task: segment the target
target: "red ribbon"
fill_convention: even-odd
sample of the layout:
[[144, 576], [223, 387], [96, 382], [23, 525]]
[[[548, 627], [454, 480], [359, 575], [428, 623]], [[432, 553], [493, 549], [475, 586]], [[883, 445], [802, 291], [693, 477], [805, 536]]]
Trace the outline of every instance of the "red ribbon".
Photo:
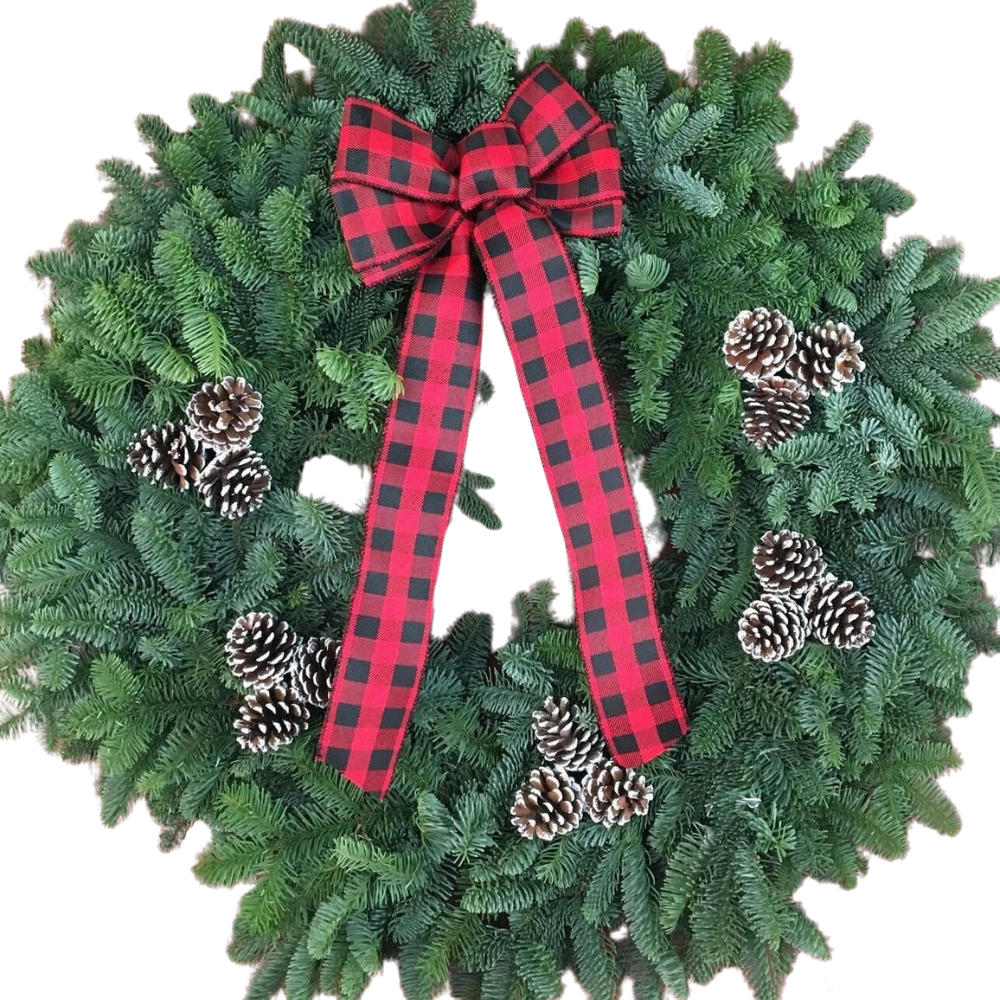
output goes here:
[[401, 398], [391, 404], [369, 504], [360, 570], [316, 758], [340, 770], [348, 780], [385, 798], [424, 671], [442, 541], [458, 485], [478, 374], [484, 277], [489, 280], [512, 353], [569, 554], [581, 648], [597, 715], [612, 756], [627, 767], [651, 760], [689, 731], [661, 637], [646, 550], [616, 430], [615, 416], [596, 357], [581, 291], [560, 234], [595, 237], [619, 233], [624, 195], [615, 132], [552, 67], [543, 64], [519, 85], [500, 120], [479, 126], [454, 146], [374, 103], [348, 98], [331, 189], [352, 263], [367, 286], [416, 270], [400, 354]]

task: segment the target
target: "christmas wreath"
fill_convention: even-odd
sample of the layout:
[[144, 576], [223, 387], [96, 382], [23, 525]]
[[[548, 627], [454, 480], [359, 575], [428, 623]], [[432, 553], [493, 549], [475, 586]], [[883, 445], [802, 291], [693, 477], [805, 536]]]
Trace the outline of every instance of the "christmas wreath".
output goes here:
[[[156, 116], [138, 119], [157, 170], [104, 161], [113, 197], [98, 224], [73, 223], [63, 249], [38, 255], [30, 266], [52, 284], [51, 337], [30, 339], [0, 418], [0, 685], [11, 703], [0, 733], [40, 728], [48, 748], [70, 761], [97, 761], [103, 822], [115, 825], [144, 797], [169, 851], [199, 819], [213, 831], [195, 874], [210, 886], [246, 883], [229, 957], [255, 967], [247, 998], [357, 997], [385, 959], [397, 959], [405, 996], [550, 1000], [571, 968], [591, 997], [612, 1000], [627, 975], [645, 1000], [739, 966], [757, 998], [777, 997], [799, 951], [826, 957], [824, 937], [791, 897], [806, 877], [853, 887], [871, 855], [901, 857], [912, 820], [955, 834], [959, 819], [935, 779], [958, 762], [945, 720], [970, 710], [963, 691], [971, 658], [1000, 648], [979, 572], [1000, 544], [1000, 465], [989, 434], [998, 419], [969, 395], [1000, 363], [981, 316], [1000, 299], [1000, 284], [959, 275], [960, 248], [909, 237], [884, 254], [884, 219], [907, 209], [911, 196], [883, 177], [847, 175], [871, 139], [857, 124], [813, 166], [786, 177], [774, 153], [796, 122], [780, 95], [791, 57], [773, 43], [740, 55], [714, 30], [698, 37], [691, 71], [673, 72], [647, 37], [570, 23], [559, 45], [529, 51], [524, 71], [499, 30], [472, 22], [472, 0], [416, 0], [373, 13], [360, 35], [281, 20], [265, 42], [261, 80], [227, 102], [193, 96], [194, 127], [178, 135]], [[580, 628], [554, 617], [545, 583], [515, 596], [515, 637], [494, 650], [490, 619], [469, 612], [440, 639], [427, 634], [437, 552], [452, 504], [492, 528], [499, 522], [481, 493], [492, 481], [461, 466], [469, 411], [493, 389], [477, 365], [484, 278], [491, 284], [520, 374], [527, 404], [569, 548]], [[326, 453], [376, 469], [365, 517], [298, 492], [304, 462]], [[621, 451], [642, 462], [670, 541], [653, 561], [642, 552]], [[286, 45], [309, 57], [312, 74], [286, 71]]]

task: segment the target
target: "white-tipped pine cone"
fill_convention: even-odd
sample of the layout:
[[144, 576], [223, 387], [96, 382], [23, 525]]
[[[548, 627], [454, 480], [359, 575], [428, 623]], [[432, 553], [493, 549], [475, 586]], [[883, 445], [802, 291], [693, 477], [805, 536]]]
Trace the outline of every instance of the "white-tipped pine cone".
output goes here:
[[741, 312], [729, 323], [724, 340], [724, 353], [726, 364], [737, 372], [741, 377], [752, 380], [778, 373], [795, 351], [797, 336], [792, 324], [780, 311], [759, 307]]
[[654, 788], [647, 784], [646, 778], [631, 768], [625, 768], [611, 759], [592, 764], [582, 785], [585, 805], [591, 819], [608, 827], [625, 824], [635, 815], [645, 815], [648, 811]]
[[753, 551], [753, 566], [755, 574], [762, 587], [766, 590], [796, 598], [802, 598], [827, 570], [821, 547], [812, 539], [807, 538], [795, 531], [783, 529], [776, 532], [767, 531]]
[[744, 436], [759, 449], [770, 449], [796, 436], [809, 419], [811, 413], [808, 403], [809, 393], [800, 383], [793, 379], [780, 376], [769, 376], [758, 380], [743, 391], [744, 413], [742, 425]]
[[247, 696], [234, 726], [239, 732], [237, 740], [241, 747], [252, 752], [262, 752], [285, 745], [308, 726], [310, 715], [308, 707], [301, 703], [295, 691], [279, 685], [269, 689], [258, 689]]
[[261, 423], [263, 403], [260, 395], [243, 377], [227, 376], [217, 383], [204, 383], [201, 390], [192, 396], [187, 406], [187, 419], [191, 434], [207, 446], [219, 452], [245, 448]]
[[333, 671], [336, 658], [336, 645], [333, 640], [310, 638], [305, 643], [299, 644], [290, 675], [291, 685], [296, 691], [302, 701], [311, 706], [323, 709], [328, 705], [331, 693]]
[[583, 813], [582, 791], [576, 781], [562, 768], [558, 767], [542, 767], [532, 771], [528, 780], [517, 792], [514, 804], [511, 808], [511, 821], [521, 836], [530, 839], [537, 837], [542, 840], [549, 841], [578, 827]]
[[133, 472], [164, 488], [174, 488], [184, 491], [198, 482], [205, 465], [205, 456], [200, 442], [192, 438], [183, 423], [166, 422], [162, 425], [147, 427], [134, 436], [128, 447], [126, 460]]
[[805, 611], [809, 619], [813, 634], [819, 641], [840, 649], [856, 649], [868, 643], [875, 633], [874, 613], [867, 598], [853, 588], [853, 582], [846, 580], [839, 580], [832, 574], [827, 574], [807, 595], [804, 604]]
[[603, 740], [597, 731], [583, 728], [578, 721], [579, 709], [563, 697], [557, 703], [550, 695], [542, 709], [533, 713], [533, 730], [536, 737], [538, 750], [546, 760], [571, 772], [584, 772], [592, 763], [603, 758], [604, 754]]
[[227, 661], [234, 675], [247, 685], [257, 688], [267, 687], [279, 681], [293, 665], [297, 652], [297, 637], [291, 626], [267, 612], [252, 612], [238, 618], [231, 627], [227, 635], [226, 649]]
[[761, 597], [750, 604], [739, 620], [737, 636], [744, 651], [755, 659], [767, 662], [781, 660], [802, 648], [810, 631], [808, 618], [800, 605], [784, 595], [773, 593], [764, 593]]
[[239, 518], [256, 509], [263, 503], [264, 495], [271, 487], [271, 478], [269, 470], [258, 453], [250, 450], [224, 452], [218, 455], [207, 465], [198, 481], [198, 491], [206, 504], [228, 519]]
[[799, 335], [797, 350], [787, 364], [788, 372], [806, 388], [824, 395], [841, 391], [844, 385], [854, 381], [855, 373], [865, 370], [865, 362], [860, 358], [863, 348], [852, 329], [843, 323], [827, 322], [814, 325], [809, 332]]

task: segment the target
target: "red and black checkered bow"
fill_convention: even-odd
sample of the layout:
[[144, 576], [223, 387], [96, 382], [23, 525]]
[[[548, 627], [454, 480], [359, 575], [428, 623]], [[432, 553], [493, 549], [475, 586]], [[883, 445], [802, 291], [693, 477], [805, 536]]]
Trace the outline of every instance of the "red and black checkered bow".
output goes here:
[[370, 499], [359, 575], [316, 759], [329, 763], [362, 788], [385, 797], [420, 685], [428, 645], [442, 540], [457, 490], [478, 373], [484, 278], [489, 280], [515, 363], [570, 557], [582, 653], [600, 725], [615, 759], [632, 767], [657, 756], [689, 728], [659, 631], [645, 546], [616, 431], [614, 412], [595, 355], [582, 295], [560, 234], [594, 237], [619, 233], [623, 198], [620, 158], [613, 130], [551, 66], [540, 66], [516, 89], [501, 120], [479, 126], [453, 146], [377, 105], [354, 97], [347, 101], [331, 189], [353, 265], [368, 286], [416, 270], [399, 360], [404, 393], [390, 407]]

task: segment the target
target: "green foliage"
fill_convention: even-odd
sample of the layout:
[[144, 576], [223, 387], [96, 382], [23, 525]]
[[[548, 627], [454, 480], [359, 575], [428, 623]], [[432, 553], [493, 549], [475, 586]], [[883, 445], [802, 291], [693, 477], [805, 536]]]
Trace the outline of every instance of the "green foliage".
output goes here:
[[456, 505], [465, 515], [482, 524], [490, 530], [499, 530], [502, 525], [501, 520], [492, 507], [477, 491], [492, 488], [496, 482], [490, 477], [464, 469], [461, 476], [455, 501]]
[[[996, 650], [996, 611], [984, 595], [978, 567], [1000, 551], [1000, 466], [989, 436], [996, 417], [969, 396], [981, 378], [1000, 375], [1000, 360], [979, 320], [1000, 298], [1000, 284], [959, 275], [959, 249], [912, 238], [883, 254], [885, 217], [905, 210], [912, 198], [884, 177], [846, 176], [872, 137], [857, 123], [814, 165], [787, 178], [774, 152], [796, 121], [781, 96], [791, 58], [773, 43], [740, 56], [717, 31], [698, 37], [691, 74], [673, 72], [645, 36], [569, 24], [558, 46], [529, 53], [529, 65], [549, 58], [619, 130], [628, 196], [625, 229], [617, 239], [570, 242], [628, 452], [641, 456], [671, 543], [654, 566], [660, 612], [693, 731], [645, 771], [655, 790], [650, 815], [614, 831], [587, 822], [575, 835], [544, 845], [518, 839], [507, 817], [512, 795], [533, 762], [529, 716], [549, 691], [587, 701], [575, 631], [553, 620], [547, 584], [517, 596], [515, 640], [494, 652], [489, 619], [469, 613], [432, 646], [427, 674], [391, 793], [381, 804], [313, 760], [317, 726], [283, 750], [256, 757], [239, 751], [231, 724], [242, 694], [223, 663], [224, 634], [235, 615], [257, 607], [281, 614], [303, 635], [341, 635], [357, 571], [362, 516], [298, 494], [303, 463], [327, 452], [359, 464], [375, 460], [387, 405], [401, 390], [394, 364], [408, 283], [365, 290], [350, 267], [327, 189], [344, 97], [353, 92], [376, 100], [450, 139], [499, 114], [516, 81], [514, 50], [496, 29], [471, 23], [472, 0], [416, 0], [372, 14], [361, 35], [279, 20], [265, 45], [261, 80], [223, 104], [201, 94], [190, 101], [197, 125], [180, 135], [151, 115], [138, 122], [157, 166], [152, 176], [116, 159], [102, 164], [113, 197], [99, 223], [72, 225], [64, 249], [38, 255], [30, 266], [52, 282], [51, 339], [30, 340], [0, 423], [0, 685], [13, 705], [0, 736], [35, 727], [65, 760], [98, 762], [102, 820], [116, 824], [144, 797], [170, 849], [197, 820], [213, 834], [194, 871], [208, 885], [248, 884], [228, 954], [255, 969], [246, 997], [305, 1000], [320, 991], [355, 1000], [386, 957], [397, 957], [407, 998], [427, 1000], [443, 987], [469, 1000], [550, 1000], [570, 967], [595, 1000], [613, 1000], [628, 975], [640, 1000], [685, 992], [729, 965], [742, 969], [757, 998], [776, 997], [798, 951], [826, 958], [824, 938], [791, 898], [806, 876], [851, 887], [866, 868], [865, 852], [901, 857], [911, 820], [954, 835], [960, 821], [935, 780], [958, 763], [944, 720], [969, 710], [963, 692], [971, 657]], [[123, 449], [136, 428], [173, 417], [200, 381], [233, 371], [249, 376], [268, 402], [256, 442], [276, 480], [263, 508], [244, 522], [223, 522], [190, 495], [155, 489], [127, 472]], [[779, 308], [801, 326], [827, 318], [850, 323], [864, 344], [865, 373], [841, 394], [812, 400], [812, 418], [799, 438], [762, 455], [741, 436], [739, 384], [721, 360], [721, 332], [739, 310], [761, 304]], [[878, 631], [866, 649], [846, 653], [811, 643], [789, 661], [766, 667], [740, 653], [734, 623], [753, 591], [749, 552], [765, 528], [796, 528], [821, 540], [833, 570], [873, 597]], [[493, 481], [466, 469], [456, 502], [489, 528], [500, 524], [481, 494]], [[308, 56], [313, 72], [288, 74], [283, 57], [289, 44]]]

